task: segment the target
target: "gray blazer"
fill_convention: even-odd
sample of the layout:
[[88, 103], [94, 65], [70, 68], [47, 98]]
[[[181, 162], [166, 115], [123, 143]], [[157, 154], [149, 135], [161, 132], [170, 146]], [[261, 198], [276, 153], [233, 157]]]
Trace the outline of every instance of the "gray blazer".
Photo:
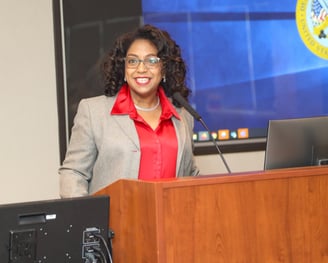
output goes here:
[[[119, 179], [137, 179], [139, 171], [140, 153], [139, 138], [133, 120], [127, 115], [111, 115], [110, 113], [116, 98], [104, 96], [95, 97], [81, 100], [74, 121], [72, 132], [65, 159], [62, 165], [59, 169], [60, 181], [60, 197], [72, 197], [92, 194]], [[196, 166], [193, 154], [193, 144], [192, 135], [194, 121], [192, 116], [183, 108], [175, 108], [182, 119], [180, 120], [173, 117], [173, 123], [176, 131], [178, 143], [178, 153], [176, 169], [177, 176], [194, 176], [199, 174], [199, 170]]]

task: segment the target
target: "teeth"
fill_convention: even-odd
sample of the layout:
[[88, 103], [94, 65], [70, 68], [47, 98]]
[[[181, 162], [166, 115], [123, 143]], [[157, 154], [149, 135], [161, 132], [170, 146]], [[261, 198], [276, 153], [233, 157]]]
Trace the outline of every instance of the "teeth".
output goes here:
[[149, 79], [147, 78], [137, 78], [137, 82], [141, 83], [145, 83], [149, 81]]

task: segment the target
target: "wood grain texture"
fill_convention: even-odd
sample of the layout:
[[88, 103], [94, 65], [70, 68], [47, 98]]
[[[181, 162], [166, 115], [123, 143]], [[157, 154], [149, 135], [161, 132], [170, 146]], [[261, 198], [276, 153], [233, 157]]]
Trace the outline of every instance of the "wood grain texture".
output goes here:
[[196, 263], [307, 263], [311, 262], [319, 263], [328, 262], [328, 168], [318, 167], [303, 168], [286, 169], [227, 175], [215, 175], [151, 182], [132, 180], [121, 180], [96, 193], [110, 195], [110, 227], [116, 232], [113, 243], [114, 263], [179, 263], [183, 262]]

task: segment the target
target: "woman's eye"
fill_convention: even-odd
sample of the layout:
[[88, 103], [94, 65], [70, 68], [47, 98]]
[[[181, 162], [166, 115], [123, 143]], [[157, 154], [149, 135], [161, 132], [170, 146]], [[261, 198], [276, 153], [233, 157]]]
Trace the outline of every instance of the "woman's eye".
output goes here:
[[128, 64], [129, 64], [133, 65], [138, 63], [138, 60], [136, 59], [128, 59]]
[[148, 61], [148, 63], [153, 64], [159, 63], [157, 62], [159, 61], [157, 57], [151, 57], [147, 59]]

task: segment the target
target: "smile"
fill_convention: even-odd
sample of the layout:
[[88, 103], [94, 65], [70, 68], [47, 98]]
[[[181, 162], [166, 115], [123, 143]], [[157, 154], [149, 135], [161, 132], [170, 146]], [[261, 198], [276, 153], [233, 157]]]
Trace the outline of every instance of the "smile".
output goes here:
[[136, 82], [140, 84], [145, 84], [149, 82], [150, 80], [150, 78], [136, 78]]

